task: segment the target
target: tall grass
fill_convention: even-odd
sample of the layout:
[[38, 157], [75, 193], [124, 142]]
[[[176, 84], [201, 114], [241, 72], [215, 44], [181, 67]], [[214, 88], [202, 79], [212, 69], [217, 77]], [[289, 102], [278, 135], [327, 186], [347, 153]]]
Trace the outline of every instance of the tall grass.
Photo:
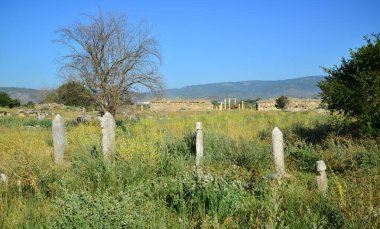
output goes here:
[[[117, 118], [117, 152], [109, 162], [102, 160], [100, 125], [95, 122], [67, 126], [67, 164], [58, 167], [52, 163], [52, 147], [51, 130], [47, 121], [35, 128], [26, 127], [30, 121], [18, 118], [0, 118], [0, 171], [8, 174], [9, 182], [0, 186], [0, 228], [109, 228], [132, 227], [169, 228], [321, 228], [375, 228], [379, 225], [380, 149], [375, 139], [359, 139], [338, 135], [328, 117], [310, 112], [304, 113], [260, 112], [247, 111], [243, 112], [209, 112], [143, 113], [133, 120]], [[280, 183], [272, 181], [267, 177], [273, 170], [271, 148], [271, 130], [278, 125], [284, 134], [286, 168], [293, 178]], [[324, 159], [328, 165], [329, 191], [326, 196], [319, 193], [314, 188], [314, 170], [315, 160]], [[204, 123], [204, 158], [201, 168], [195, 168], [194, 141], [195, 124], [198, 120]]]

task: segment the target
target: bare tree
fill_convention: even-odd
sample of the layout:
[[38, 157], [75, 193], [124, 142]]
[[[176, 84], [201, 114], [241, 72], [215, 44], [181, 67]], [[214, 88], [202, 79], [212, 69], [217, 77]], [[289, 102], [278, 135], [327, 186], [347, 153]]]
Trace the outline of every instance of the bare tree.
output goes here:
[[62, 57], [62, 72], [64, 72], [66, 77], [74, 78], [82, 82], [91, 90], [102, 109], [108, 111], [114, 115], [122, 97], [129, 94], [134, 91], [139, 91], [148, 89], [150, 91], [161, 91], [163, 87], [162, 81], [158, 71], [158, 67], [162, 61], [158, 43], [156, 37], [152, 35], [145, 22], [141, 22], [136, 25], [131, 24], [124, 15], [119, 15], [109, 14], [105, 18], [101, 12], [96, 16], [87, 16], [87, 23], [77, 22], [68, 27], [58, 30], [59, 37], [58, 42], [69, 48], [69, 54]]

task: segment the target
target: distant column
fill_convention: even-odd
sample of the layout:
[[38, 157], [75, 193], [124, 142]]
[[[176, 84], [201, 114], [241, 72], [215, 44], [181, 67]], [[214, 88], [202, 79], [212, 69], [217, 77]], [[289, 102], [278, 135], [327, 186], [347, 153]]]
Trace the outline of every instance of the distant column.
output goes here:
[[223, 102], [221, 102], [219, 108], [219, 110], [222, 110], [223, 108]]
[[234, 102], [234, 106], [236, 106], [237, 100], [235, 97]]
[[58, 164], [62, 163], [66, 158], [66, 145], [65, 126], [65, 122], [63, 118], [62, 118], [58, 113], [54, 119], [53, 118], [52, 125], [53, 142], [54, 152], [54, 161], [57, 165]]
[[224, 102], [224, 110], [228, 109], [227, 108], [227, 99], [225, 97]]
[[228, 98], [228, 110], [231, 110], [231, 100], [232, 99]]
[[242, 99], [242, 110], [244, 110], [244, 101]]

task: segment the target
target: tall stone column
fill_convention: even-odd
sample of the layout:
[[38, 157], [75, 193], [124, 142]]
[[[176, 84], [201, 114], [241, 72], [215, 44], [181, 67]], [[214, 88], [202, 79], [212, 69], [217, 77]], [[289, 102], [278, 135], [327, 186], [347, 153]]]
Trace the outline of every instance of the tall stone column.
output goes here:
[[316, 174], [317, 172], [316, 179], [316, 185], [318, 190], [324, 193], [327, 193], [328, 189], [328, 181], [327, 176], [325, 171], [326, 169], [326, 165], [324, 161], [322, 160], [320, 160], [316, 162]]
[[53, 118], [52, 125], [53, 144], [54, 150], [54, 161], [57, 165], [58, 164], [62, 163], [66, 158], [66, 143], [65, 126], [65, 122], [63, 118], [62, 118], [58, 113], [54, 119]]
[[201, 122], [197, 122], [196, 125], [196, 166], [199, 166], [203, 157], [203, 139], [202, 124]]
[[291, 176], [292, 175], [286, 173], [285, 169], [284, 154], [284, 150], [283, 135], [279, 128], [275, 127], [272, 132], [272, 150], [275, 168], [275, 174], [271, 174], [271, 178], [278, 180], [282, 178], [290, 178]]
[[106, 112], [102, 118], [101, 121], [102, 133], [103, 137], [102, 138], [103, 156], [106, 157], [115, 150], [115, 139], [116, 125], [114, 117], [108, 112]]

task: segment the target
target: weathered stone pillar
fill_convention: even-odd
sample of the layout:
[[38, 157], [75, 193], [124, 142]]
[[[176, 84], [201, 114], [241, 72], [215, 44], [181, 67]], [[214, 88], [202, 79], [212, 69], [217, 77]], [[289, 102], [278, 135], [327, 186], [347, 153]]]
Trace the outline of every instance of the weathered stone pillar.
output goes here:
[[241, 105], [239, 103], [238, 105], [238, 109], [240, 110], [241, 109]]
[[275, 127], [272, 132], [272, 145], [273, 155], [275, 167], [275, 174], [272, 175], [272, 178], [276, 179], [280, 179], [284, 177], [290, 177], [290, 175], [286, 174], [285, 170], [284, 155], [284, 150], [283, 135], [279, 128]]
[[197, 122], [196, 125], [196, 166], [199, 166], [203, 157], [203, 139], [202, 124], [201, 122]]
[[62, 118], [58, 113], [54, 119], [53, 118], [52, 125], [53, 142], [54, 152], [54, 161], [57, 165], [58, 164], [62, 163], [66, 158], [66, 143], [65, 126], [65, 122], [63, 118]]
[[7, 183], [7, 179], [8, 180], [6, 175], [4, 173], [0, 173], [0, 184], [3, 183]]
[[141, 111], [145, 110], [144, 109], [143, 105], [141, 105]]
[[244, 101], [242, 99], [242, 110], [244, 110]]
[[103, 156], [106, 157], [115, 150], [115, 137], [116, 125], [114, 117], [108, 112], [107, 111], [101, 119], [102, 134], [103, 134], [102, 140], [103, 152]]
[[227, 99], [225, 97], [224, 102], [224, 110], [228, 109], [227, 108]]
[[318, 190], [324, 193], [326, 193], [328, 189], [328, 181], [327, 176], [325, 171], [326, 169], [326, 165], [324, 161], [322, 160], [320, 160], [316, 162], [316, 174], [317, 172], [316, 179], [316, 185]]
[[257, 104], [257, 111], [261, 110], [260, 103], [260, 102], [255, 103]]
[[235, 97], [234, 102], [234, 106], [236, 106], [237, 100]]
[[228, 110], [231, 110], [231, 100], [232, 99], [228, 98]]

